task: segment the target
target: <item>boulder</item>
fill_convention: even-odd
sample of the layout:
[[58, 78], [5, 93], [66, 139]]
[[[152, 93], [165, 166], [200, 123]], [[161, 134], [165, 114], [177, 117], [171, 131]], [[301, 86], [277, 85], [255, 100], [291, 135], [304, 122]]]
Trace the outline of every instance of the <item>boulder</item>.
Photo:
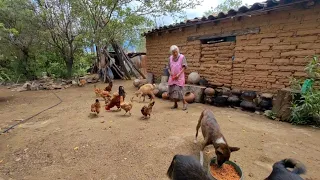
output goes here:
[[188, 79], [188, 83], [194, 84], [198, 84], [200, 80], [200, 76], [197, 72], [193, 72], [189, 74]]
[[168, 83], [161, 83], [158, 85], [158, 89], [162, 92], [167, 92], [168, 90]]

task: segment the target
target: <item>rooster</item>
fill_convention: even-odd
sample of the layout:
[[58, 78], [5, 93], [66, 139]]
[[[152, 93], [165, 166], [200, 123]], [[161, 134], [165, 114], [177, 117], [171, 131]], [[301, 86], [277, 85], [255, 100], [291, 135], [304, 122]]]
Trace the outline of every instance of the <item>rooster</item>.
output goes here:
[[105, 105], [105, 110], [109, 111], [109, 110], [115, 106], [117, 106], [118, 109], [120, 109], [120, 97], [118, 93], [119, 92], [115, 92], [114, 94], [113, 92], [113, 96], [109, 103], [108, 103], [106, 107]]
[[124, 88], [123, 86], [119, 86], [119, 91], [120, 101], [120, 105], [121, 109], [125, 110], [127, 112], [125, 113], [126, 115], [129, 111], [129, 115], [131, 115], [131, 110], [133, 106], [132, 101], [130, 102], [124, 102], [125, 93]]
[[111, 92], [113, 86], [113, 82], [111, 81], [110, 80], [109, 85], [103, 90], [106, 91]]
[[141, 112], [144, 116], [144, 120], [145, 119], [149, 116], [149, 118], [150, 118], [153, 106], [154, 106], [155, 102], [156, 101], [152, 101], [152, 103], [151, 101], [147, 107], [146, 105], [142, 107]]
[[100, 107], [100, 103], [98, 99], [96, 99], [95, 103], [91, 105], [91, 112], [98, 114], [99, 114], [101, 106]]

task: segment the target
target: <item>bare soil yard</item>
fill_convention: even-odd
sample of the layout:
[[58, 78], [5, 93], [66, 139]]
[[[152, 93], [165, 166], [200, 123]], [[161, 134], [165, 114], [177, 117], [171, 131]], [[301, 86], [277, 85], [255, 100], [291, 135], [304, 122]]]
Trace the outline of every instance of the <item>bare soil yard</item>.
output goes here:
[[[273, 163], [284, 158], [294, 157], [306, 164], [308, 172], [302, 177], [316, 179], [320, 177], [320, 130], [315, 128], [294, 126], [290, 124], [270, 120], [256, 114], [230, 108], [220, 108], [199, 104], [191, 104], [187, 113], [181, 110], [171, 110], [171, 102], [157, 99], [152, 116], [147, 120], [142, 120], [140, 110], [145, 103], [134, 102], [132, 116], [123, 116], [124, 112], [105, 112], [104, 107], [98, 118], [89, 119], [90, 106], [95, 100], [92, 83], [82, 88], [72, 88], [54, 91], [63, 101], [60, 105], [43, 113], [28, 121], [19, 125], [8, 133], [0, 135], [0, 179], [33, 179], [72, 179], [85, 180], [89, 179], [124, 180], [135, 179], [140, 180], [167, 179], [166, 172], [175, 154], [184, 154], [195, 155], [198, 159], [200, 145], [193, 143], [196, 125], [201, 112], [205, 108], [211, 109], [215, 115], [229, 144], [242, 148], [237, 152], [232, 153], [231, 159], [241, 166], [246, 179], [263, 179], [268, 176], [271, 171]], [[0, 126], [1, 130], [10, 125], [16, 123], [18, 119], [24, 119], [38, 112], [59, 102], [51, 91], [38, 91], [12, 92], [5, 88], [0, 88]], [[113, 90], [117, 90], [119, 84], [124, 85], [130, 98], [135, 90], [131, 81], [116, 81]], [[210, 147], [205, 155], [206, 163], [214, 153], [214, 148]], [[105, 85], [99, 84], [100, 88]]]

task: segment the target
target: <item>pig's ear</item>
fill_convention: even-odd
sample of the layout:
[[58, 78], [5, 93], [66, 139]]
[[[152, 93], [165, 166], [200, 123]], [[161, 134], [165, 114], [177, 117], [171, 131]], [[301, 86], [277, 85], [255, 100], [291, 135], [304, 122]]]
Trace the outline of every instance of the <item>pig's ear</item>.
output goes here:
[[230, 151], [232, 152], [240, 150], [240, 148], [236, 147], [231, 147], [229, 146]]

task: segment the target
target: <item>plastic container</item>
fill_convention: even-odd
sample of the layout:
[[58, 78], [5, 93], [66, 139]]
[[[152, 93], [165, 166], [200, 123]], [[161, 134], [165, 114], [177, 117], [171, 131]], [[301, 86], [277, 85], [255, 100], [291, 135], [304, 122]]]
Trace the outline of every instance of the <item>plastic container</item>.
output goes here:
[[[239, 180], [244, 180], [242, 169], [235, 163], [231, 161], [226, 161], [225, 164], [229, 164], [233, 166], [237, 172], [239, 174], [240, 178]], [[208, 173], [211, 178], [215, 180], [220, 180], [218, 179], [217, 179], [212, 175], [210, 170], [211, 168], [211, 166], [212, 164], [216, 164], [216, 157], [213, 157], [209, 163], [208, 164]]]

